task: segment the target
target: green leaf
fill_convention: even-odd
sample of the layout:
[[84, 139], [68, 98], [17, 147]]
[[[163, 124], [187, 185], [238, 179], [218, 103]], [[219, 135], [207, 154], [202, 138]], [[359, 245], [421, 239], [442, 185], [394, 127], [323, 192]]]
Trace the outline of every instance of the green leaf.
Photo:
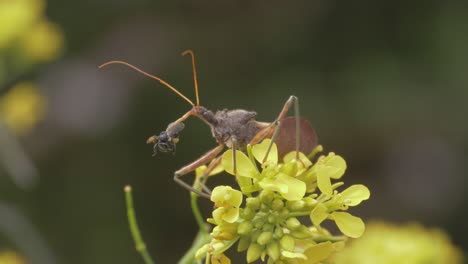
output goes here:
[[[265, 139], [259, 144], [254, 145], [252, 148], [252, 152], [255, 158], [258, 162], [262, 164], [269, 146], [271, 142], [271, 139]], [[276, 144], [273, 143], [273, 144], [266, 160], [265, 159], [265, 163], [269, 164], [273, 164], [273, 165], [278, 163], [278, 152]]]
[[350, 206], [355, 206], [359, 204], [364, 200], [365, 200], [369, 199], [370, 195], [370, 191], [369, 190], [366, 186], [362, 185], [358, 184], [360, 185], [353, 185], [348, 188], [339, 194], [337, 201], [339, 203]]
[[[236, 163], [237, 175], [235, 176], [242, 176], [246, 177], [253, 178], [258, 174], [258, 171], [256, 167], [244, 153], [240, 151], [236, 151]], [[233, 156], [233, 151], [232, 149], [225, 151], [222, 157], [222, 165], [227, 172], [233, 175], [234, 175]]]
[[343, 234], [350, 237], [355, 238], [361, 237], [365, 230], [365, 225], [361, 218], [357, 217], [345, 212], [333, 212], [331, 215], [335, 222], [338, 227]]

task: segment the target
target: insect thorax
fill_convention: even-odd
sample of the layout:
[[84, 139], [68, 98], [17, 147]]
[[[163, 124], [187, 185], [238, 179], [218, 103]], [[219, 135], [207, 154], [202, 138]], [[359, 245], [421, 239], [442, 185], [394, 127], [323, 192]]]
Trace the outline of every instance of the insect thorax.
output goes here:
[[258, 131], [255, 118], [256, 116], [256, 112], [253, 112], [239, 109], [233, 110], [226, 110], [217, 111], [213, 118], [216, 120], [215, 124], [211, 126], [213, 135], [219, 142], [227, 145], [227, 147], [232, 148], [232, 138], [235, 137], [238, 143], [238, 148], [243, 151], [246, 147], [246, 146], [256, 134]]

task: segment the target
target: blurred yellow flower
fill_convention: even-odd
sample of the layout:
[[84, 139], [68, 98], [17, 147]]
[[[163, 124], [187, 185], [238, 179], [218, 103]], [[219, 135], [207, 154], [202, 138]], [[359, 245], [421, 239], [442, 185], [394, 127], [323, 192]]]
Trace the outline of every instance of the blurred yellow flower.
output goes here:
[[6, 94], [0, 98], [0, 120], [9, 128], [14, 132], [18, 134], [24, 134], [31, 130], [38, 121], [42, 120], [45, 115], [46, 105], [44, 98], [40, 94], [36, 86], [30, 82], [21, 82], [16, 85]]
[[0, 49], [5, 48], [39, 19], [44, 7], [44, 2], [41, 0], [0, 0]]
[[453, 264], [463, 263], [463, 257], [461, 251], [452, 244], [449, 237], [442, 231], [438, 229], [426, 229], [418, 224], [411, 224], [400, 226], [379, 222], [372, 222], [367, 225], [367, 229], [364, 235], [359, 239], [354, 240], [345, 247], [342, 251], [337, 253], [334, 259], [336, 264], [372, 264], [376, 263], [383, 264], [403, 263], [410, 264], [423, 264], [427, 263], [438, 264], [444, 264], [448, 263]]
[[0, 253], [0, 263], [3, 264], [25, 264], [26, 262], [21, 256], [16, 253], [12, 251], [3, 251], [1, 252]]
[[58, 57], [58, 56], [62, 50], [64, 39], [63, 34], [59, 26], [44, 19], [35, 24], [28, 30], [23, 33], [19, 40], [20, 42], [20, 46], [26, 57], [35, 62], [45, 62], [50, 61]]

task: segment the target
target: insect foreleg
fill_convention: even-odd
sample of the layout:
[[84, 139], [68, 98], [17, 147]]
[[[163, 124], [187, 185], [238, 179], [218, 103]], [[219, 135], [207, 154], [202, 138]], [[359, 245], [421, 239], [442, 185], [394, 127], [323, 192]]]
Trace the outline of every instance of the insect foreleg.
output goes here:
[[205, 185], [206, 180], [210, 173], [220, 164], [222, 160], [222, 156], [219, 156], [213, 160], [209, 165], [202, 175], [197, 179], [198, 183], [206, 193], [211, 194], [211, 190]]
[[224, 144], [219, 144], [219, 145], [202, 156], [198, 159], [176, 171], [174, 174], [174, 181], [183, 187], [190, 191], [194, 192], [203, 197], [208, 199], [211, 197], [207, 194], [201, 191], [194, 188], [190, 185], [181, 179], [181, 177], [191, 172], [195, 171], [195, 169], [203, 165], [204, 165], [215, 158], [224, 148]]

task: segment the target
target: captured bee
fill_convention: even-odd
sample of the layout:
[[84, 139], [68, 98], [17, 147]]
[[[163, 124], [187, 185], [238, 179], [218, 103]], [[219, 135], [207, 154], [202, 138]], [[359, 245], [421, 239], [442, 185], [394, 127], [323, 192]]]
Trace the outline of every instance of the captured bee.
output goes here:
[[154, 135], [147, 139], [147, 144], [153, 144], [153, 156], [155, 156], [160, 152], [167, 153], [171, 153], [175, 154], [176, 149], [176, 145], [179, 141], [179, 134], [185, 127], [184, 123], [180, 122], [181, 123], [172, 123], [163, 131], [158, 135]]
[[[183, 187], [201, 196], [210, 199], [210, 189], [202, 184], [204, 178], [221, 163], [223, 148], [228, 147], [234, 151], [245, 151], [248, 145], [254, 145], [266, 138], [272, 139], [265, 156], [265, 159], [273, 144], [277, 143], [278, 151], [280, 156], [291, 151], [296, 151], [296, 157], [299, 161], [299, 152], [310, 153], [318, 143], [315, 131], [307, 120], [300, 118], [298, 98], [294, 96], [290, 96], [283, 106], [276, 119], [271, 122], [256, 121], [256, 112], [239, 109], [218, 111], [214, 112], [200, 105], [194, 54], [191, 50], [187, 50], [181, 55], [191, 55], [195, 89], [196, 103], [193, 102], [178, 90], [160, 78], [146, 72], [124, 61], [112, 61], [102, 64], [100, 68], [113, 64], [122, 64], [158, 81], [178, 95], [191, 105], [191, 109], [169, 125], [166, 129], [158, 135], [151, 136], [146, 142], [153, 144], [153, 156], [160, 152], [175, 152], [179, 138], [179, 134], [184, 127], [183, 122], [190, 117], [197, 117], [209, 126], [213, 137], [218, 145], [194, 161], [174, 172], [174, 180]], [[197, 190], [180, 178], [194, 171], [199, 167], [205, 164], [209, 164], [205, 172], [198, 180], [204, 191]], [[236, 173], [236, 156], [234, 153], [232, 162], [234, 174]], [[292, 106], [294, 110], [294, 118], [286, 116]]]

